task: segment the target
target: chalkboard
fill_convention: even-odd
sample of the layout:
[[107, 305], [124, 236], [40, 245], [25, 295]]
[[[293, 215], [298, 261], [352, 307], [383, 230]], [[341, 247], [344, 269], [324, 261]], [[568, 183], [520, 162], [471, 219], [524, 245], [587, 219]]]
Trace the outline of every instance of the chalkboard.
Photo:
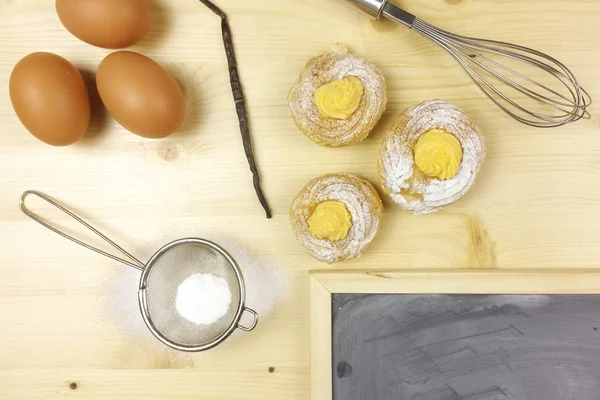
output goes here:
[[332, 294], [333, 400], [600, 400], [600, 296], [592, 295], [438, 295]]

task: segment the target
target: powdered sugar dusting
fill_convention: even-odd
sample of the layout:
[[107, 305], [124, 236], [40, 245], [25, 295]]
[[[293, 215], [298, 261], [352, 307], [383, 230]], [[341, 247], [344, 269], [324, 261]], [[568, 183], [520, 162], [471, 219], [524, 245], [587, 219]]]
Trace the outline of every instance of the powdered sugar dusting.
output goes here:
[[[372, 185], [358, 176], [347, 174], [329, 174], [312, 180], [298, 195], [292, 205], [290, 215], [292, 226], [300, 244], [307, 252], [319, 260], [328, 263], [333, 263], [357, 257], [363, 252], [365, 248], [374, 238], [380, 225], [383, 211], [383, 207], [379, 196]], [[344, 203], [352, 217], [352, 226], [344, 239], [334, 242], [328, 240], [316, 238], [309, 233], [307, 221], [317, 204], [329, 200], [339, 201]]]
[[[339, 45], [331, 52], [315, 57], [309, 61], [290, 91], [289, 98], [289, 103], [292, 114], [299, 129], [317, 143], [328, 146], [342, 146], [355, 143], [367, 137], [369, 133], [382, 116], [387, 103], [386, 90], [384, 77], [376, 66], [369, 62], [349, 54], [344, 46]], [[364, 88], [364, 93], [358, 108], [349, 119], [345, 120], [326, 118], [321, 115], [313, 102], [315, 91], [324, 84], [347, 77], [353, 75], [362, 81]]]
[[[201, 360], [206, 357], [204, 353], [185, 353], [169, 348], [154, 338], [146, 326], [139, 311], [138, 298], [137, 293], [139, 288], [140, 272], [132, 268], [114, 268], [114, 272], [108, 283], [108, 289], [111, 294], [105, 303], [106, 308], [105, 312], [115, 318], [114, 323], [119, 330], [130, 333], [141, 349], [146, 349], [153, 354], [151, 367], [162, 366], [172, 368], [184, 368], [191, 367], [195, 360]], [[229, 237], [219, 236], [215, 233], [211, 238], [224, 247], [233, 257], [237, 262], [242, 270], [246, 289], [246, 300], [245, 305], [255, 310], [259, 315], [261, 327], [270, 323], [271, 315], [288, 294], [290, 289], [289, 273], [283, 268], [262, 257], [259, 257], [241, 244]], [[235, 341], [237, 337], [243, 337], [248, 334], [237, 329], [223, 346]], [[137, 357], [145, 356], [141, 350]], [[244, 321], [245, 315], [241, 320], [248, 325], [250, 321]]]
[[[395, 202], [414, 214], [430, 213], [459, 199], [471, 188], [486, 156], [484, 139], [477, 128], [462, 110], [441, 100], [430, 100], [409, 108], [393, 123], [387, 135], [380, 153], [379, 164], [383, 186]], [[446, 180], [441, 180], [424, 176], [415, 167], [413, 149], [415, 143], [421, 135], [431, 129], [442, 129], [454, 135], [462, 145], [463, 158], [456, 177]]]

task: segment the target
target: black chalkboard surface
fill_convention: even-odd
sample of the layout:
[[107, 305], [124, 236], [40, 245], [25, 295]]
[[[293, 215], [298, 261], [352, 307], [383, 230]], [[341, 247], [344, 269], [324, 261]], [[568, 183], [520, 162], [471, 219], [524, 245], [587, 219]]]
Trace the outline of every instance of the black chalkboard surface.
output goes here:
[[600, 295], [442, 295], [332, 294], [333, 399], [338, 400], [600, 400]]

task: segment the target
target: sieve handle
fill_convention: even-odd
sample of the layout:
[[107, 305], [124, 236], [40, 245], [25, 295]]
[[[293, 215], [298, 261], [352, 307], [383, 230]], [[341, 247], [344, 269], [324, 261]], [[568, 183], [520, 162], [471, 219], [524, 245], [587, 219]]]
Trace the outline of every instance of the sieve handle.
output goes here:
[[253, 330], [257, 326], [259, 319], [257, 312], [249, 308], [245, 307], [244, 308], [243, 312], [247, 312], [253, 315], [253, 322], [251, 326], [249, 327], [243, 326], [242, 324], [238, 324], [238, 328], [244, 331], [248, 332]]
[[[107, 237], [79, 217], [61, 205], [39, 192], [31, 190], [28, 190], [21, 195], [20, 200], [20, 208], [22, 212], [35, 221], [52, 231], [67, 239], [76, 243], [88, 249], [112, 259], [140, 270], [144, 269], [145, 265]], [[130, 260], [123, 259], [88, 244], [69, 235], [55, 227], [44, 221], [39, 217], [30, 211], [26, 206], [26, 198], [30, 195], [35, 196], [47, 202], [80, 223], [124, 255]]]

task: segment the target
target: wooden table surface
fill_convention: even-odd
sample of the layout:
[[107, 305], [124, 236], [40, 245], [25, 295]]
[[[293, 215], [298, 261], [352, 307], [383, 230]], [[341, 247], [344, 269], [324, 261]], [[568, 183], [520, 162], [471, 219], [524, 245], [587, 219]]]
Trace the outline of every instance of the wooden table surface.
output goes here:
[[[229, 14], [238, 51], [241, 76], [246, 88], [258, 162], [275, 217], [266, 221], [255, 197], [241, 143], [229, 87], [218, 19], [196, 1], [152, 0], [153, 26], [144, 41], [133, 48], [165, 64], [184, 86], [189, 113], [183, 131], [167, 139], [152, 142], [125, 132], [101, 109], [97, 96], [93, 96], [94, 114], [89, 136], [72, 147], [52, 149], [28, 135], [12, 111], [7, 88], [12, 67], [22, 57], [33, 51], [52, 51], [69, 59], [92, 81], [95, 67], [108, 52], [79, 42], [61, 26], [50, 0], [0, 0], [0, 397], [4, 399], [209, 399], [230, 400], [309, 399], [309, 311], [308, 270], [325, 267], [301, 252], [289, 227], [287, 212], [294, 195], [311, 178], [327, 172], [358, 172], [376, 183], [376, 156], [387, 125], [410, 104], [440, 97], [464, 109], [480, 127], [489, 142], [488, 158], [476, 184], [464, 199], [434, 215], [413, 217], [386, 200], [386, 224], [364, 257], [333, 269], [462, 268], [589, 268], [600, 266], [600, 107], [591, 107], [592, 119], [549, 131], [520, 126], [490, 105], [443, 52], [404, 27], [385, 22], [377, 24], [341, 0], [218, 0]], [[239, 335], [214, 350], [187, 360], [172, 355], [121, 326], [107, 304], [118, 299], [112, 284], [126, 267], [99, 257], [41, 228], [20, 213], [16, 204], [22, 190], [40, 189], [75, 209], [144, 260], [169, 240], [188, 236], [232, 238], [257, 255], [275, 263], [292, 278], [287, 298], [251, 334]], [[600, 102], [600, 0], [406, 0], [406, 9], [444, 28], [466, 34], [516, 42], [548, 52], [569, 65], [592, 96]], [[329, 49], [335, 41], [348, 45], [354, 53], [376, 62], [387, 76], [390, 102], [383, 120], [365, 142], [347, 148], [330, 149], [317, 146], [297, 131], [288, 111], [286, 94], [307, 59]], [[46, 210], [58, 223], [67, 224], [64, 217]], [[137, 309], [129, 307], [118, 312], [135, 315]]]

